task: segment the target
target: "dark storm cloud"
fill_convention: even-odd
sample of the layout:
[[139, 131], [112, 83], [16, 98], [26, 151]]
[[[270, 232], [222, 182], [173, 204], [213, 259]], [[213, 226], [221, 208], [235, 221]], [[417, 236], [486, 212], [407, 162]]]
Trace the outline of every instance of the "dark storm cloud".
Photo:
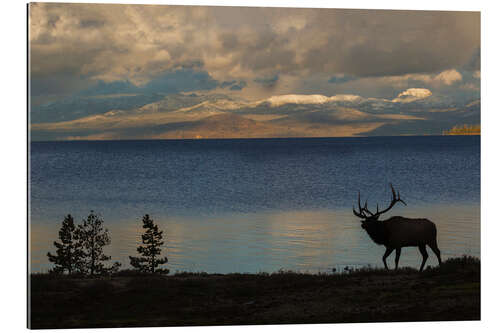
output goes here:
[[247, 85], [246, 81], [239, 81], [234, 80], [230, 81], [225, 81], [219, 84], [220, 87], [223, 88], [229, 88], [229, 90], [235, 91], [242, 90]]
[[238, 42], [238, 38], [235, 34], [229, 33], [221, 33], [219, 36], [219, 40], [222, 44], [223, 49], [231, 51], [232, 50], [236, 49], [239, 43]]
[[237, 28], [231, 33], [225, 32], [222, 38], [220, 53], [231, 55], [233, 63], [258, 71], [278, 71], [282, 73], [292, 73], [305, 70], [311, 73], [345, 73], [361, 77], [405, 75], [412, 73], [433, 73], [462, 66], [467, 63], [479, 46], [480, 38], [479, 13], [467, 12], [394, 11], [366, 10], [353, 10], [269, 9], [267, 13], [259, 18], [266, 23], [253, 24], [247, 20], [259, 13], [256, 9], [247, 9], [243, 15], [239, 10], [236, 14], [241, 14], [240, 27], [251, 26], [255, 32], [244, 38], [236, 37], [242, 32]]
[[335, 75], [337, 76], [332, 76], [328, 81], [329, 83], [336, 84], [342, 84], [356, 79], [356, 77], [347, 75]]
[[128, 80], [120, 81], [105, 82], [100, 79], [96, 84], [80, 92], [79, 91], [79, 95], [84, 96], [91, 96], [104, 95], [119, 94], [136, 93], [139, 88]]
[[275, 75], [271, 77], [267, 77], [255, 78], [254, 81], [255, 82], [261, 85], [266, 87], [270, 87], [274, 86], [279, 79], [279, 75]]
[[[435, 74], [452, 69], [479, 70], [480, 16], [478, 12], [396, 11], [366, 10], [263, 8], [66, 4], [36, 4], [30, 5], [30, 32], [31, 72], [34, 81], [49, 77], [71, 77], [88, 83], [100, 80], [107, 82], [128, 80], [135, 85], [167, 86], [172, 83], [158, 81], [158, 73], [177, 70], [183, 66], [192, 65], [196, 72], [206, 72], [208, 77], [192, 76], [188, 77], [206, 89], [218, 86], [209, 79], [220, 82], [241, 81], [262, 87], [275, 88], [282, 80], [271, 80], [278, 72], [280, 78], [287, 78], [288, 94], [314, 89], [319, 93], [327, 93], [343, 80], [339, 75], [358, 77], [351, 86], [360, 79], [402, 76], [413, 74]], [[313, 86], [303, 86], [318, 76], [324, 76]], [[65, 88], [63, 83], [54, 83], [53, 87]], [[381, 85], [390, 81], [374, 80]], [[243, 85], [230, 85], [236, 89]]]
[[221, 83], [220, 82], [220, 87], [222, 88], [226, 88], [231, 86], [237, 83], [236, 79], [231, 81], [225, 81]]
[[198, 71], [187, 68], [173, 71], [169, 71], [162, 73], [143, 86], [136, 85], [127, 80], [107, 82], [99, 81], [91, 87], [80, 92], [79, 95], [86, 96], [108, 95], [115, 94], [127, 94], [134, 93], [147, 94], [162, 93], [167, 94], [183, 92], [187, 92], [201, 90], [212, 90], [220, 84], [215, 80], [205, 71]]
[[237, 91], [241, 90], [246, 87], [247, 83], [244, 81], [240, 81], [239, 83], [235, 84], [230, 87], [230, 90], [235, 91]]
[[84, 19], [79, 22], [79, 23], [82, 28], [97, 28], [102, 27], [105, 23], [105, 21], [103, 20], [91, 19]]
[[477, 49], [473, 54], [469, 61], [464, 67], [464, 70], [475, 71], [476, 71], [480, 70], [481, 66], [481, 55], [480, 48], [477, 48]]
[[159, 93], [163, 92], [165, 93], [184, 92], [198, 90], [210, 90], [215, 88], [218, 86], [218, 82], [211, 77], [206, 71], [197, 71], [190, 69], [182, 69], [172, 72], [168, 72], [153, 79], [141, 88], [141, 90], [152, 93]]
[[32, 77], [30, 81], [30, 90], [31, 96], [36, 97], [46, 95], [68, 95], [80, 90], [87, 89], [92, 83], [77, 76], [67, 75], [53, 75], [55, 76]]
[[397, 11], [378, 11], [349, 10], [345, 11], [336, 11], [330, 15], [323, 12], [319, 15], [317, 23], [322, 26], [328, 35], [324, 44], [307, 50], [304, 63], [313, 68], [345, 73], [361, 77], [401, 75], [413, 73], [425, 73], [438, 72], [446, 69], [463, 66], [470, 58], [479, 45], [480, 35], [479, 26], [479, 13], [453, 12]]

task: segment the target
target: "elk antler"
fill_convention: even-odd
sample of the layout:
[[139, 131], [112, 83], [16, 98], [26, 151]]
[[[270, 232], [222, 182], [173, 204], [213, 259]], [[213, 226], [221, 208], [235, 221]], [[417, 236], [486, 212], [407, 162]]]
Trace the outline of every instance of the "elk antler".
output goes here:
[[398, 190], [397, 195], [391, 183], [390, 185], [392, 193], [392, 197], [390, 205], [385, 209], [379, 212], [378, 203], [377, 206], [377, 212], [374, 214], [373, 214], [367, 210], [365, 210], [373, 216], [377, 216], [378, 217], [382, 214], [387, 212], [388, 211], [398, 202], [400, 202], [404, 204], [404, 205], [408, 205], [400, 198], [400, 194]]
[[367, 218], [366, 214], [362, 213], [366, 210], [367, 204], [367, 202], [365, 202], [365, 207], [361, 207], [360, 198], [360, 191], [358, 191], [358, 206], [359, 212], [356, 212], [356, 211], [353, 204], [353, 211], [354, 215], [360, 218], [366, 219]]
[[379, 207], [377, 203], [377, 211], [374, 215], [368, 208], [366, 200], [363, 208], [361, 205], [360, 200], [360, 193], [358, 190], [358, 206], [359, 212], [356, 212], [356, 211], [353, 205], [353, 213], [358, 217], [365, 219], [369, 218], [368, 217], [365, 213], [369, 213], [370, 217], [375, 217], [377, 218], [382, 214], [388, 211], [398, 202], [402, 202], [405, 206], [406, 204], [400, 197], [399, 191], [398, 190], [397, 195], [392, 185], [391, 183], [390, 185], [392, 193], [392, 199], [390, 204], [389, 207], [381, 211], [379, 211]]

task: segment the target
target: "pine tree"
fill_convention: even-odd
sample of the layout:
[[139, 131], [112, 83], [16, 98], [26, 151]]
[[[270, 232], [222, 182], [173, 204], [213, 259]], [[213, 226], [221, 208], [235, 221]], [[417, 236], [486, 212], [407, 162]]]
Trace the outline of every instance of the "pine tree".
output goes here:
[[120, 264], [116, 262], [110, 267], [105, 267], [103, 263], [111, 259], [111, 257], [104, 254], [103, 247], [108, 245], [112, 242], [108, 231], [109, 230], [103, 227], [103, 220], [92, 211], [91, 211], [87, 218], [82, 221], [82, 224], [77, 227], [75, 234], [78, 244], [82, 248], [83, 259], [80, 265], [80, 270], [85, 274], [89, 274], [92, 276], [98, 274], [110, 273], [118, 270]]
[[68, 274], [73, 274], [79, 269], [82, 258], [82, 252], [75, 239], [75, 227], [73, 217], [69, 214], [63, 219], [62, 226], [59, 232], [59, 238], [61, 243], [54, 241], [54, 245], [56, 248], [56, 254], [54, 255], [49, 252], [47, 254], [49, 261], [55, 264], [55, 267], [51, 271], [55, 273], [64, 273], [66, 270]]
[[161, 247], [164, 243], [162, 240], [163, 236], [163, 231], [159, 231], [158, 226], [154, 224], [154, 223], [147, 213], [142, 219], [144, 231], [143, 235], [141, 235], [144, 246], [140, 246], [136, 249], [141, 256], [139, 257], [135, 257], [129, 256], [131, 265], [141, 272], [155, 273], [168, 273], [169, 269], [157, 269], [158, 266], [167, 263], [168, 261], [167, 257], [160, 257]]

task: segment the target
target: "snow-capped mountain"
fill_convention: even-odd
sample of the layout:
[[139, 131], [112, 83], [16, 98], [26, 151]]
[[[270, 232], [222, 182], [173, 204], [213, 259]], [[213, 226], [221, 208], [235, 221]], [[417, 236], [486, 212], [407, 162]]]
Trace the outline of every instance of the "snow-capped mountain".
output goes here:
[[[211, 125], [220, 129], [227, 125], [233, 129], [224, 131], [224, 137], [240, 137], [249, 133], [240, 129], [250, 126], [256, 131], [251, 137], [265, 136], [332, 136], [385, 134], [398, 135], [394, 128], [405, 128], [404, 132], [398, 134], [437, 134], [457, 124], [477, 124], [480, 120], [480, 101], [455, 102], [444, 96], [433, 94], [430, 90], [421, 88], [411, 88], [399, 93], [394, 99], [367, 98], [356, 95], [279, 95], [260, 100], [250, 101], [222, 94], [198, 93], [162, 95], [134, 95], [131, 104], [121, 108], [128, 101], [115, 96], [79, 97], [47, 105], [32, 114], [37, 121], [32, 122], [33, 138], [38, 139], [51, 139], [68, 137], [70, 133], [77, 132], [83, 139], [91, 134], [99, 137], [113, 137], [114, 133], [119, 133], [118, 137], [126, 137], [137, 132], [136, 128], [149, 129], [154, 128], [155, 137], [171, 137], [179, 134], [171, 129], [183, 123], [184, 135], [196, 132], [186, 129], [197, 122], [198, 137], [207, 136], [207, 130]], [[44, 110], [59, 110], [60, 112], [47, 112], [52, 115], [62, 113], [65, 115], [43, 121]], [[219, 115], [207, 123], [198, 123], [204, 119]], [[225, 117], [221, 115], [234, 115], [238, 117]], [[216, 122], [220, 122], [221, 126], [214, 126]], [[216, 134], [210, 132], [211, 138]], [[52, 136], [47, 138], [49, 131]]]

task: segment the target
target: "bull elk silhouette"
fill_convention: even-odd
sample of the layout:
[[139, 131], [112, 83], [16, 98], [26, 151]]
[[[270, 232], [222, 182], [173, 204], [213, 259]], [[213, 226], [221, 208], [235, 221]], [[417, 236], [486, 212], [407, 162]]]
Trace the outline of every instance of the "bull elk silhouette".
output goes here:
[[378, 220], [381, 214], [388, 212], [397, 202], [405, 203], [400, 197], [399, 191], [396, 193], [391, 183], [392, 199], [390, 204], [386, 209], [379, 211], [378, 203], [376, 213], [373, 213], [368, 209], [366, 200], [363, 208], [361, 205], [360, 192], [358, 192], [358, 212], [353, 208], [354, 215], [362, 219], [362, 228], [366, 230], [371, 239], [377, 244], [386, 246], [386, 250], [383, 256], [383, 262], [386, 269], [388, 269], [386, 258], [396, 249], [395, 266], [397, 270], [402, 247], [418, 247], [423, 258], [420, 268], [422, 272], [428, 256], [426, 249], [427, 244], [437, 256], [439, 264], [441, 265], [440, 251], [438, 248], [436, 238], [437, 232], [435, 224], [431, 221], [427, 219], [417, 219], [395, 216], [383, 221]]

